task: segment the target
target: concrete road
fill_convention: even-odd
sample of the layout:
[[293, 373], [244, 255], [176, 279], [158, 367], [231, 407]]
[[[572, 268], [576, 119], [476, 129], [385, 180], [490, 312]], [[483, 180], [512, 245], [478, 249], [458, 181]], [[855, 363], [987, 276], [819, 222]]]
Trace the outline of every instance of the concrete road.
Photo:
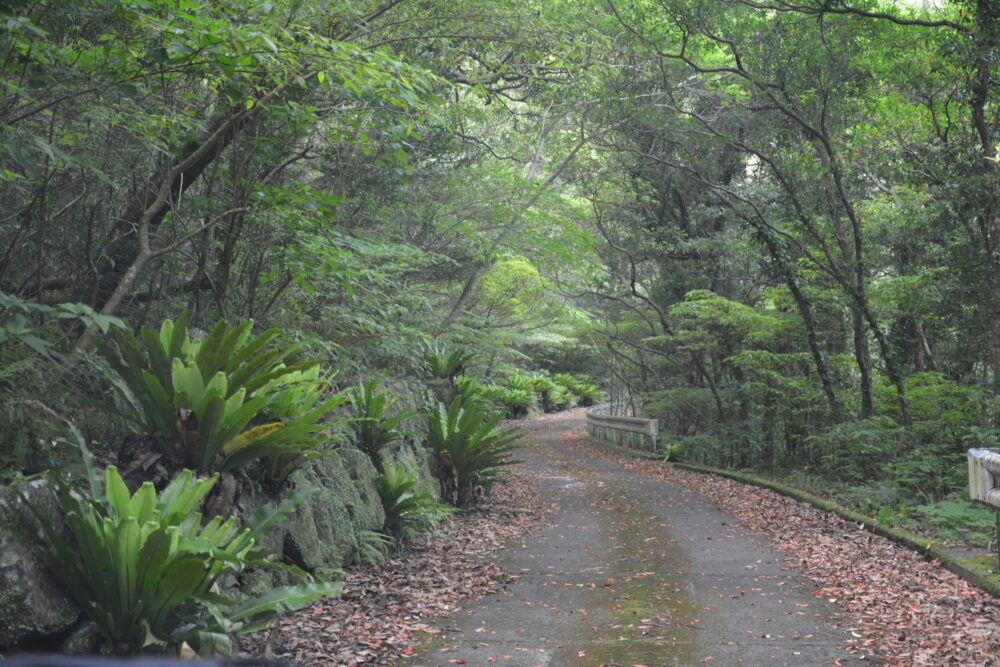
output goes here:
[[835, 629], [835, 607], [812, 593], [818, 588], [783, 566], [785, 554], [771, 548], [765, 537], [747, 532], [706, 498], [574, 452], [571, 444], [582, 435], [583, 417], [578, 413], [525, 426], [529, 440], [540, 444], [522, 456], [526, 469], [539, 475], [538, 488], [547, 502], [557, 505], [546, 527], [500, 556], [500, 563], [519, 579], [505, 591], [468, 604], [445, 622], [443, 641], [405, 664], [449, 667], [456, 664], [517, 667], [551, 666], [770, 665], [819, 665], [850, 664], [855, 660], [842, 649], [845, 630]]

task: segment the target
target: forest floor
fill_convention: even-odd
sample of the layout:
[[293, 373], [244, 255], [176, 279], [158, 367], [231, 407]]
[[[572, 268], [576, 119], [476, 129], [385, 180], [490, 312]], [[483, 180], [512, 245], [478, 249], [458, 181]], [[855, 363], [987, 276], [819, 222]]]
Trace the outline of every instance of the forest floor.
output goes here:
[[586, 439], [582, 409], [521, 422], [530, 440], [541, 445], [525, 452], [523, 469], [499, 486], [489, 506], [463, 516], [389, 564], [349, 574], [343, 598], [322, 603], [286, 619], [271, 641], [274, 657], [306, 664], [353, 665], [395, 662], [401, 665], [611, 666], [781, 664], [1000, 665], [1000, 603], [917, 554], [832, 515], [764, 489], [611, 452]]

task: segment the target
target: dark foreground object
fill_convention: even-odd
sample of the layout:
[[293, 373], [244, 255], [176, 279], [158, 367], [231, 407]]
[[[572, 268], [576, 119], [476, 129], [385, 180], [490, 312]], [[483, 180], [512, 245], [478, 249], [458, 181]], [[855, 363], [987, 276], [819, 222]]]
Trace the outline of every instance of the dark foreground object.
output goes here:
[[187, 661], [158, 657], [127, 657], [123, 658], [102, 656], [38, 655], [15, 655], [0, 661], [6, 667], [110, 667], [132, 665], [139, 667], [175, 667], [182, 665], [209, 667], [285, 667], [288, 663], [258, 658], [244, 658], [228, 660], [203, 660]]

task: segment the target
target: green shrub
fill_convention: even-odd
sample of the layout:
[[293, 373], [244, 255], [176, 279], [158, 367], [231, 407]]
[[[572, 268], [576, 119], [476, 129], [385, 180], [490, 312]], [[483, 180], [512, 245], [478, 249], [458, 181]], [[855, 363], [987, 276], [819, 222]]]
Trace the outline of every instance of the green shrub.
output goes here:
[[473, 377], [463, 375], [455, 378], [454, 383], [454, 394], [463, 396], [468, 400], [482, 399], [487, 398], [484, 393], [485, 388], [479, 380]]
[[428, 446], [435, 455], [438, 477], [442, 484], [445, 496], [457, 507], [466, 507], [475, 503], [488, 492], [493, 479], [500, 473], [502, 467], [518, 463], [508, 457], [512, 452], [525, 446], [517, 443], [521, 436], [516, 429], [502, 430], [497, 426], [502, 416], [499, 412], [491, 414], [484, 404], [476, 401], [467, 402], [459, 395], [447, 406], [440, 404], [429, 416]]
[[538, 397], [544, 412], [556, 412], [572, 406], [574, 402], [574, 395], [564, 387], [545, 375], [530, 376], [530, 385]]
[[834, 478], [849, 482], [861, 482], [886, 478], [888, 471], [888, 463], [899, 455], [904, 449], [907, 439], [906, 431], [889, 417], [877, 416], [869, 419], [835, 425], [824, 432], [808, 438], [807, 445], [821, 468]]
[[516, 375], [509, 377], [506, 384], [511, 390], [535, 392], [535, 377], [524, 375]]
[[526, 389], [505, 388], [497, 385], [492, 385], [484, 388], [483, 393], [484, 397], [492, 402], [510, 419], [520, 419], [528, 416], [536, 406], [536, 396], [533, 391]]
[[532, 392], [524, 390], [514, 389], [506, 389], [502, 396], [502, 400], [507, 409], [507, 416], [511, 419], [519, 419], [527, 417], [536, 407], [536, 397]]
[[248, 565], [270, 564], [257, 542], [277, 523], [308, 497], [308, 490], [289, 497], [280, 506], [264, 508], [241, 529], [234, 518], [215, 517], [203, 526], [198, 506], [219, 477], [198, 480], [192, 470], [185, 470], [157, 495], [150, 481], [131, 495], [114, 466], [107, 467], [104, 485], [88, 466], [89, 495], [79, 495], [61, 478], [53, 475], [58, 501], [75, 544], [75, 549], [37, 513], [52, 548], [53, 561], [68, 593], [99, 629], [114, 654], [135, 654], [151, 646], [174, 652], [183, 641], [202, 651], [229, 652], [228, 634], [261, 630], [276, 616], [309, 603], [322, 596], [339, 594], [340, 584], [317, 584], [283, 587], [238, 603], [219, 595], [216, 585], [222, 576], [239, 573]]
[[600, 389], [596, 384], [580, 382], [573, 391], [577, 399], [577, 405], [583, 407], [587, 407], [595, 405], [603, 400], [604, 396]]
[[888, 464], [887, 475], [906, 493], [907, 497], [927, 502], [932, 502], [964, 488], [968, 482], [966, 456], [964, 451], [957, 451], [953, 444], [920, 444], [911, 451], [903, 452], [894, 460]]
[[269, 346], [278, 332], [272, 329], [251, 340], [251, 321], [231, 327], [221, 320], [203, 341], [189, 339], [186, 314], [175, 323], [167, 319], [158, 332], [145, 327], [139, 339], [127, 330], [113, 329], [111, 335], [114, 345], [96, 340], [97, 349], [110, 368], [109, 378], [123, 400], [125, 418], [142, 432], [154, 435], [167, 457], [179, 465], [202, 472], [229, 471], [261, 460], [266, 476], [280, 483], [293, 468], [319, 455], [319, 420], [346, 399], [339, 393], [323, 401], [330, 382], [320, 378], [316, 362], [287, 366], [282, 361], [295, 351], [295, 346], [277, 348]]
[[419, 481], [419, 475], [408, 470], [404, 465], [396, 464], [387, 467], [384, 473], [377, 480], [379, 494], [386, 518], [384, 529], [386, 533], [397, 539], [410, 540], [433, 529], [439, 523], [455, 512], [454, 508], [439, 502], [428, 492], [419, 493], [414, 491]]
[[390, 398], [387, 393], [378, 391], [377, 380], [373, 378], [362, 387], [351, 388], [348, 393], [348, 398], [354, 410], [353, 424], [355, 436], [355, 445], [368, 455], [377, 469], [383, 470], [382, 456], [385, 450], [399, 440], [405, 434], [396, 428], [407, 420], [417, 415], [416, 411], [406, 410], [389, 417]]
[[426, 366], [432, 377], [444, 380], [452, 380], [463, 372], [466, 366], [474, 357], [473, 353], [459, 349], [451, 349], [447, 346], [436, 342], [424, 353], [424, 359]]
[[573, 407], [575, 403], [575, 399], [571, 392], [557, 385], [554, 389], [543, 394], [542, 399], [546, 412], [556, 412]]
[[53, 343], [45, 338], [43, 329], [49, 328], [58, 321], [75, 320], [90, 328], [106, 333], [112, 328], [125, 328], [124, 322], [117, 317], [97, 312], [90, 306], [82, 303], [64, 303], [53, 306], [26, 301], [16, 296], [0, 291], [0, 346], [15, 341], [42, 355], [48, 355]]
[[533, 391], [522, 389], [511, 389], [498, 385], [482, 385], [477, 383], [474, 394], [464, 390], [460, 390], [456, 393], [486, 402], [493, 411], [501, 412], [508, 419], [519, 419], [527, 416], [535, 406], [536, 398]]
[[684, 386], [640, 394], [643, 414], [659, 419], [660, 431], [680, 434], [691, 434], [710, 430], [718, 415], [710, 389]]

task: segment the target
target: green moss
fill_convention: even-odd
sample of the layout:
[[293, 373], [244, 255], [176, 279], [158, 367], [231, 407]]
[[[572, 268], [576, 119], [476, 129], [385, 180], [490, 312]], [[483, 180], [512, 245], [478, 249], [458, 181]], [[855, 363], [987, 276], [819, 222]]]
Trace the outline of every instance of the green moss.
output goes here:
[[397, 445], [387, 452], [388, 462], [401, 464], [419, 474], [419, 481], [414, 491], [418, 493], [430, 493], [436, 500], [440, 500], [440, 485], [432, 471], [432, 455], [430, 451], [413, 443], [405, 442]]
[[289, 520], [284, 546], [285, 554], [294, 562], [310, 572], [332, 571], [354, 563], [358, 554], [358, 533], [367, 530], [380, 530], [384, 522], [384, 516], [376, 485], [377, 472], [366, 455], [355, 449], [339, 450], [337, 459], [322, 459], [293, 474], [291, 481], [294, 486], [318, 486], [320, 490], [301, 506]]

